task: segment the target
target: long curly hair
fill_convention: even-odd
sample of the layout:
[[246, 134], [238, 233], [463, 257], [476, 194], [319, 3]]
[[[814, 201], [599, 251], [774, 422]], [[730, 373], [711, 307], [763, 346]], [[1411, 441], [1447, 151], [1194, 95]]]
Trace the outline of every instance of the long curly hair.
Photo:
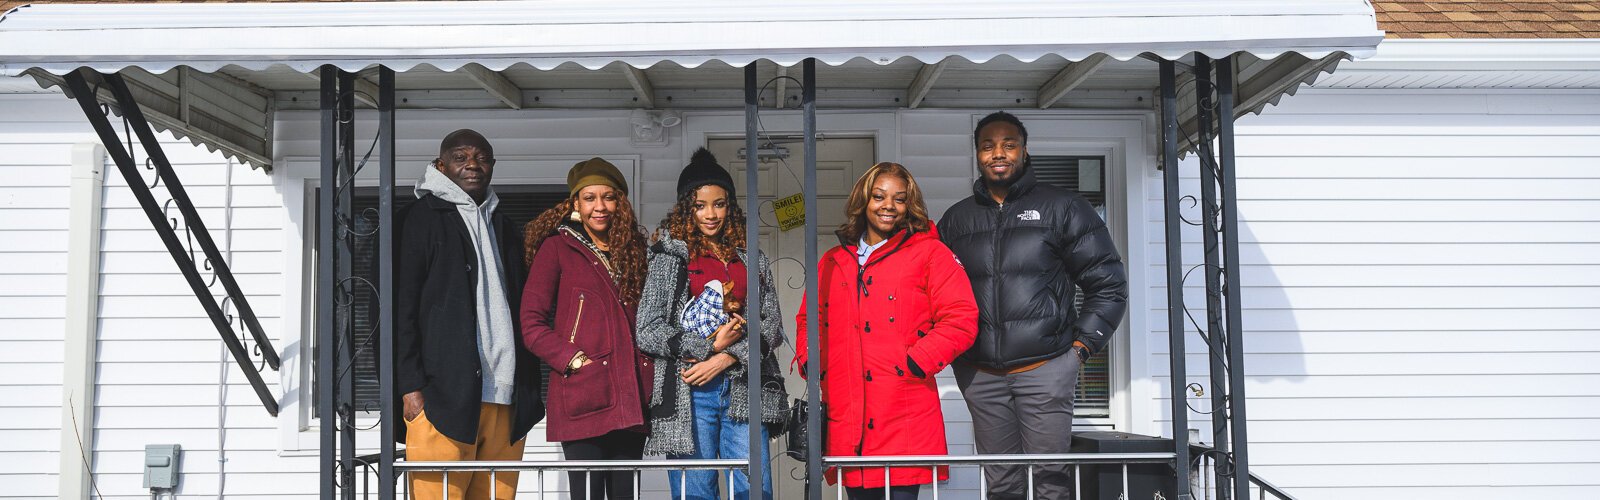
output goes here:
[[[612, 278], [620, 291], [621, 299], [625, 306], [636, 306], [641, 295], [647, 271], [645, 236], [638, 225], [634, 211], [626, 196], [619, 196], [617, 209], [613, 212], [614, 220], [607, 238], [613, 272]], [[575, 206], [575, 197], [570, 197], [541, 214], [524, 226], [525, 264], [530, 266], [536, 252], [545, 239], [555, 234], [558, 228], [567, 221]]]
[[909, 227], [918, 232], [927, 231], [931, 225], [920, 187], [907, 168], [900, 164], [891, 162], [880, 162], [869, 168], [857, 181], [851, 191], [845, 206], [846, 220], [838, 229], [840, 235], [848, 242], [855, 242], [866, 232], [868, 224], [866, 211], [873, 187], [879, 176], [888, 175], [899, 177], [907, 184], [907, 208], [904, 218], [895, 230]]
[[674, 237], [685, 241], [691, 258], [714, 248], [717, 259], [730, 262], [736, 255], [736, 250], [746, 246], [746, 216], [736, 198], [728, 198], [728, 209], [721, 231], [714, 237], [707, 236], [698, 228], [694, 218], [695, 191], [690, 191], [675, 203], [666, 217], [662, 220], [658, 229], [652, 239], [658, 242], [663, 236], [663, 231]]

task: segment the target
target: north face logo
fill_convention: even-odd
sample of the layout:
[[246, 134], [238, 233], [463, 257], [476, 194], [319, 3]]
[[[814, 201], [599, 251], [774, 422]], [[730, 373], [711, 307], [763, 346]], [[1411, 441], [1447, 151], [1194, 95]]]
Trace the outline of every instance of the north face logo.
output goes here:
[[1018, 215], [1019, 220], [1028, 221], [1035, 221], [1040, 220], [1040, 213], [1036, 210], [1026, 210]]

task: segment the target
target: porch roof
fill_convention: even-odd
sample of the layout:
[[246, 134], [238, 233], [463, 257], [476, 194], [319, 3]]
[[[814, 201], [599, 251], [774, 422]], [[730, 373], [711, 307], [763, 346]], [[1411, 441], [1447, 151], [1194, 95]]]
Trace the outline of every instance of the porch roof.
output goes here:
[[[729, 108], [741, 105], [742, 67], [755, 62], [766, 82], [808, 57], [823, 63], [818, 80], [823, 107], [910, 107], [983, 108], [1122, 107], [1139, 98], [1146, 108], [1157, 83], [1155, 59], [1184, 60], [1196, 53], [1218, 58], [1239, 54], [1240, 114], [1255, 112], [1348, 58], [1370, 56], [1382, 37], [1372, 7], [1365, 0], [1237, 0], [1215, 1], [1180, 0], [1015, 0], [998, 4], [953, 0], [823, 0], [798, 8], [778, 2], [707, 0], [676, 2], [615, 0], [604, 2], [527, 1], [485, 2], [142, 4], [51, 4], [21, 7], [0, 16], [0, 75], [31, 75], [47, 86], [59, 84], [59, 76], [81, 67], [128, 76], [153, 123], [256, 165], [271, 164], [271, 111], [315, 103], [316, 69], [328, 63], [354, 73], [384, 65], [400, 72], [397, 89], [454, 97], [416, 100], [409, 107]], [[769, 106], [785, 106], [784, 83], [777, 80]]]

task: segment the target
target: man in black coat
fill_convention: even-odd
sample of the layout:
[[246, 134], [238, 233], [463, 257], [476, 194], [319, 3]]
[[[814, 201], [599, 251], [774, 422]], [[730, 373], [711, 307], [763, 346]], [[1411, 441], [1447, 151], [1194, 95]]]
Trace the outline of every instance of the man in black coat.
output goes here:
[[[416, 188], [418, 200], [400, 211], [397, 240], [395, 358], [396, 390], [401, 396], [403, 428], [398, 437], [406, 444], [408, 461], [521, 460], [527, 432], [545, 415], [540, 395], [540, 373], [534, 357], [517, 345], [520, 333], [516, 311], [526, 277], [521, 230], [497, 210], [498, 198], [489, 186], [495, 162], [492, 146], [477, 132], [464, 129], [449, 134], [441, 143], [438, 158], [426, 169]], [[450, 473], [448, 498], [488, 498], [491, 487], [490, 473]], [[418, 499], [442, 498], [442, 476], [438, 473], [415, 473], [410, 491]], [[496, 498], [509, 499], [514, 497], [518, 474], [503, 472], [494, 475]]]
[[[1074, 389], [1082, 363], [1104, 348], [1125, 314], [1127, 287], [1124, 265], [1102, 218], [1078, 193], [1037, 181], [1028, 161], [1026, 127], [1012, 114], [998, 111], [981, 119], [973, 134], [980, 179], [974, 183], [974, 195], [949, 208], [938, 225], [941, 238], [963, 262], [974, 291], [980, 314], [978, 339], [953, 367], [973, 420], [976, 447], [979, 454], [1067, 453], [1070, 447]], [[988, 466], [988, 499], [1021, 498], [1026, 494], [1026, 470], [1012, 466]], [[1034, 487], [1038, 498], [1071, 498], [1071, 481], [1065, 466], [1035, 467]], [[1074, 307], [1075, 287], [1081, 287], [1085, 295], [1081, 309]]]

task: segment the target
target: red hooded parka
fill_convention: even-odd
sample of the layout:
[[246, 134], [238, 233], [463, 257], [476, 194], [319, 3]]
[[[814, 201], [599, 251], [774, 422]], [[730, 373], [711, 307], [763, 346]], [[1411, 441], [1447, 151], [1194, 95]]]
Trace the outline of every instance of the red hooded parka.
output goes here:
[[[949, 249], [939, 241], [932, 225], [927, 231], [901, 230], [871, 254], [865, 266], [858, 265], [857, 242], [851, 240], [829, 250], [819, 264], [820, 375], [827, 416], [826, 454], [832, 456], [941, 455], [948, 454], [939, 392], [934, 377], [975, 341], [979, 314], [967, 274]], [[891, 468], [889, 481], [892, 486], [926, 484], [934, 479], [929, 467]], [[882, 488], [884, 480], [883, 469], [846, 469], [843, 479], [847, 487]], [[805, 306], [799, 312], [795, 363], [805, 367], [807, 351]], [[826, 475], [831, 484], [839, 479], [836, 469]], [[939, 479], [947, 478], [947, 470], [940, 467]]]

